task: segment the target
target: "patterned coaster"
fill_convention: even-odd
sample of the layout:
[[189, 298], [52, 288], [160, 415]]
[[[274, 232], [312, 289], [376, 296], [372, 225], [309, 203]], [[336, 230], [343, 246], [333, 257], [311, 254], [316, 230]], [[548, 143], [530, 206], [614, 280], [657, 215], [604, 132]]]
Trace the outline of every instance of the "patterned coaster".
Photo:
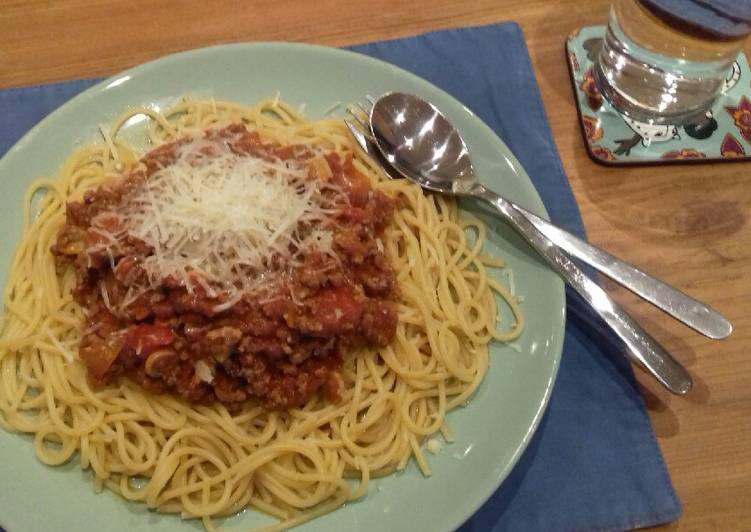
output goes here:
[[728, 76], [723, 93], [705, 115], [686, 125], [653, 125], [633, 120], [618, 113], [601, 95], [595, 84], [592, 73], [593, 61], [599, 49], [605, 26], [588, 26], [574, 32], [568, 37], [566, 45], [570, 73], [574, 88], [583, 133], [590, 156], [597, 162], [610, 165], [741, 160], [751, 158], [751, 88], [748, 83], [751, 73], [745, 54], [741, 53]]

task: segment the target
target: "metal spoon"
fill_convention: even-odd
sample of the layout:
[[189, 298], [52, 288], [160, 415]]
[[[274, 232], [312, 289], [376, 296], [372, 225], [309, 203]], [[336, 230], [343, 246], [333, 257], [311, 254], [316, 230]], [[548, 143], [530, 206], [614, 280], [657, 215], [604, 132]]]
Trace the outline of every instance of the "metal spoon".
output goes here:
[[481, 184], [475, 174], [466, 144], [457, 131], [435, 106], [414, 95], [396, 92], [383, 95], [375, 101], [370, 113], [370, 125], [376, 144], [387, 161], [404, 176], [433, 191], [461, 196], [469, 196], [484, 200], [495, 207], [498, 213], [503, 216], [574, 290], [581, 295], [624, 342], [630, 357], [650, 373], [672, 393], [686, 394], [692, 388], [692, 378], [685, 368], [676, 360], [632, 318], [609, 297], [607, 293], [581, 271], [564, 252], [542, 233], [509, 201]]
[[[733, 329], [732, 324], [720, 313], [709, 306], [600, 248], [596, 247], [533, 213], [519, 205], [511, 202], [533, 225], [561, 249], [591, 266], [601, 273], [638, 295], [677, 320], [712, 339], [722, 339], [730, 335]], [[395, 179], [404, 177], [384, 158], [369, 132], [370, 128], [360, 117], [353, 113], [351, 120], [344, 121], [356, 141], [366, 154], [379, 163], [389, 178]]]

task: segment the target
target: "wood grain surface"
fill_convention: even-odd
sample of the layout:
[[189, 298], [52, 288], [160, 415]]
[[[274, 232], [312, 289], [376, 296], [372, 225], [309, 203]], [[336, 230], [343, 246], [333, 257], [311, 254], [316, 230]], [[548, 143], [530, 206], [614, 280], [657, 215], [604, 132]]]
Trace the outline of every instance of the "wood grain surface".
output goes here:
[[574, 28], [607, 20], [608, 0], [541, 1], [475, 0], [471, 2], [383, 0], [379, 2], [320, 0], [313, 2], [296, 1], [0, 0], [0, 88], [44, 82], [107, 75], [171, 52], [224, 42], [263, 40], [301, 41], [336, 46], [414, 34], [434, 29], [515, 20], [523, 27], [555, 140], [580, 207], [591, 240], [724, 312], [734, 324], [734, 335], [723, 341], [711, 341], [680, 325], [621, 288], [606, 283], [608, 290], [695, 375], [695, 389], [686, 397], [672, 397], [639, 372], [639, 378], [659, 442], [685, 510], [681, 520], [665, 528], [685, 530], [751, 530], [751, 276], [749, 268], [751, 233], [751, 165], [744, 163], [621, 168], [608, 168], [593, 163], [584, 149], [563, 54], [565, 38]]

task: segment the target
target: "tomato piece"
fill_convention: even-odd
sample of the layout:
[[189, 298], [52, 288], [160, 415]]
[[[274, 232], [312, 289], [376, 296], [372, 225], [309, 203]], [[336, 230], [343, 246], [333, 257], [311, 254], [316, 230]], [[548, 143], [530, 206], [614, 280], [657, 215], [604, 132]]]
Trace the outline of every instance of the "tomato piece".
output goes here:
[[330, 169], [333, 174], [341, 174], [343, 170], [341, 162], [339, 156], [336, 152], [325, 153], [324, 156], [328, 164]]
[[357, 207], [345, 207], [340, 210], [338, 214], [340, 218], [347, 220], [351, 222], [359, 223], [363, 223], [368, 217], [368, 213], [364, 209]]
[[319, 291], [313, 307], [315, 310], [314, 317], [320, 323], [321, 329], [320, 333], [325, 336], [331, 336], [355, 327], [360, 320], [363, 312], [363, 305], [355, 296], [353, 289], [347, 285], [328, 288]]
[[371, 187], [367, 179], [357, 174], [352, 175], [346, 174], [342, 174], [342, 179], [346, 187], [346, 193], [350, 200], [351, 204], [355, 207], [363, 207], [367, 204]]
[[88, 337], [79, 350], [79, 355], [86, 364], [90, 378], [96, 384], [101, 384], [105, 382], [107, 373], [117, 358], [122, 348], [122, 340], [116, 335], [109, 335], [106, 340], [101, 340], [97, 337], [92, 335]]
[[139, 324], [129, 328], [125, 338], [125, 345], [136, 352], [139, 356], [147, 356], [158, 349], [170, 345], [176, 340], [176, 336], [172, 329], [166, 325], [154, 324]]

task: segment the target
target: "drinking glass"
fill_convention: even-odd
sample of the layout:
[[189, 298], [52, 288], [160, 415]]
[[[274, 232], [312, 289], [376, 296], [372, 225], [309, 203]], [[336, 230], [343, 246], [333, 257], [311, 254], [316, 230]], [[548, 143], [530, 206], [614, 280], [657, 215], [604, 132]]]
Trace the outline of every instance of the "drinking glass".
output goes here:
[[656, 124], [684, 124], [709, 109], [733, 73], [732, 68], [746, 38], [751, 32], [751, 0], [612, 0], [607, 30], [595, 63], [594, 78], [602, 94], [619, 112], [638, 121]]

